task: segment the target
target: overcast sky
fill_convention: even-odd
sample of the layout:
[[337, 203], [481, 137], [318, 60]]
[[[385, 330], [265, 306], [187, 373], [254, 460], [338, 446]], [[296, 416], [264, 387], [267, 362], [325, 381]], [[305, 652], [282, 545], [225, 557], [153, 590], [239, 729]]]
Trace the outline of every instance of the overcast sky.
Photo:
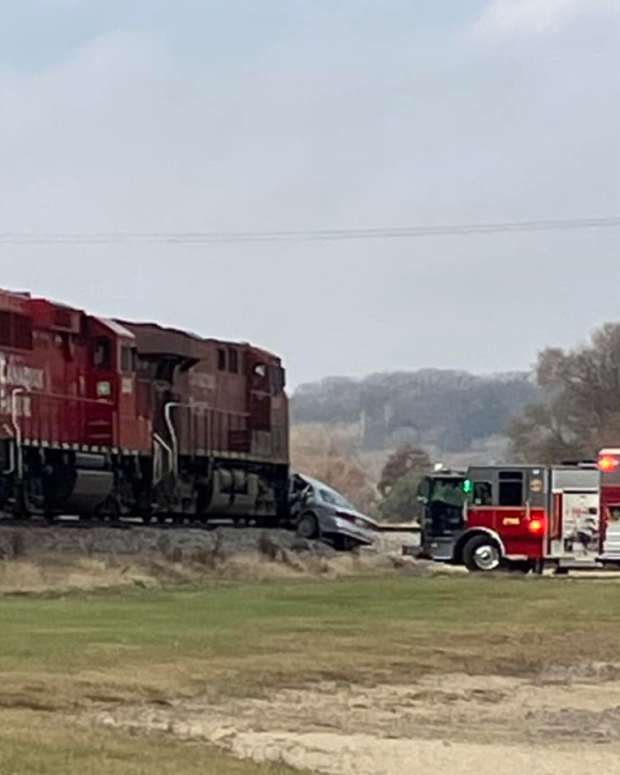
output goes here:
[[[620, 215], [620, 0], [18, 0], [0, 0], [0, 233], [215, 231], [386, 227]], [[620, 229], [577, 232], [326, 243], [72, 246], [64, 247], [0, 246], [1, 285], [45, 295], [112, 316], [158, 320], [209, 335], [252, 340], [284, 355], [293, 384], [330, 375], [437, 366], [489, 372], [527, 368], [545, 344], [571, 345], [582, 340], [600, 321], [620, 319]]]

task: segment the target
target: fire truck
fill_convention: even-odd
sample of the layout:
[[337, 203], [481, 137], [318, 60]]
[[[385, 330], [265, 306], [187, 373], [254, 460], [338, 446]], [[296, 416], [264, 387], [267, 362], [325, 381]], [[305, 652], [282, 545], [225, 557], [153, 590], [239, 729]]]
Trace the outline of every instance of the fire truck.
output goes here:
[[[523, 572], [542, 571], [546, 565], [554, 565], [561, 573], [573, 568], [601, 567], [601, 517], [599, 511], [599, 472], [596, 463], [548, 467], [540, 466], [474, 466], [465, 471], [439, 471], [425, 478], [420, 486], [419, 499], [423, 505], [422, 544], [424, 554], [435, 560], [464, 565], [472, 572], [489, 572], [504, 567]], [[616, 476], [617, 487], [609, 489], [610, 508], [619, 519], [616, 543], [611, 543], [611, 533], [606, 544], [611, 562], [611, 550], [616, 551], [620, 563], [620, 450], [617, 450], [617, 465], [609, 476]]]

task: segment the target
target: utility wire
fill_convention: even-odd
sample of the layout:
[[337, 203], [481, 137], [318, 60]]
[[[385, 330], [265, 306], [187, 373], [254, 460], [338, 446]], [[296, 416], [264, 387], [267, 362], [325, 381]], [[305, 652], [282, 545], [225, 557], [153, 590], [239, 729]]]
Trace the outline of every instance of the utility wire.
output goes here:
[[58, 245], [128, 245], [140, 243], [173, 245], [178, 244], [197, 245], [219, 243], [302, 242], [322, 241], [327, 242], [359, 240], [385, 240], [535, 232], [562, 232], [616, 228], [620, 227], [620, 217], [600, 217], [596, 218], [577, 218], [561, 220], [542, 220], [433, 226], [391, 227], [356, 229], [320, 229], [224, 232], [113, 232], [91, 233], [20, 233], [0, 232], [0, 246], [22, 245], [48, 247]]

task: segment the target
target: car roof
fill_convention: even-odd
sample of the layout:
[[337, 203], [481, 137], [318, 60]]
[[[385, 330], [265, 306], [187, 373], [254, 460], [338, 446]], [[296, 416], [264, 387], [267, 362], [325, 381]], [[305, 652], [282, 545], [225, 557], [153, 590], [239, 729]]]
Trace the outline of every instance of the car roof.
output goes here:
[[321, 481], [301, 473], [297, 473], [297, 475], [306, 482], [314, 487], [331, 491], [341, 495], [339, 492], [329, 485]]

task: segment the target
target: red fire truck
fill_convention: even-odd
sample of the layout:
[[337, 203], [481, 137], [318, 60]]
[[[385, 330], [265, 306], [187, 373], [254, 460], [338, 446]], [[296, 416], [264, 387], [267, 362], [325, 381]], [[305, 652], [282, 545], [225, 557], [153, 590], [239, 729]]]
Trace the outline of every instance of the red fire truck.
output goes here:
[[[472, 571], [493, 571], [502, 566], [525, 572], [532, 570], [542, 571], [545, 565], [554, 565], [560, 572], [572, 568], [592, 568], [599, 564], [601, 541], [599, 506], [599, 472], [595, 464], [548, 467], [526, 466], [474, 466], [466, 472], [439, 471], [423, 480], [420, 491], [420, 500], [424, 505], [422, 550], [434, 560], [462, 564]], [[618, 483], [615, 496], [620, 517], [620, 451], [618, 451]], [[620, 562], [620, 530], [617, 548]]]

